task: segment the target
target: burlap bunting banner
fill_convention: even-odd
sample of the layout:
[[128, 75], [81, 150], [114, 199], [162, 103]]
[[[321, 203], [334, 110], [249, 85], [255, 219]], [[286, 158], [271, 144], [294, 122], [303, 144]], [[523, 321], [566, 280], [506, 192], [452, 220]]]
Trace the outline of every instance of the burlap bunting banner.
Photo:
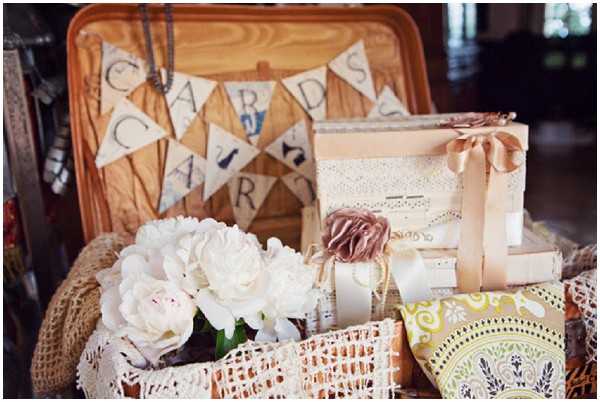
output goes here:
[[100, 113], [104, 114], [109, 111], [138, 87], [146, 81], [146, 66], [144, 61], [132, 54], [114, 46], [108, 42], [102, 41], [102, 48], [101, 77], [101, 92]]
[[378, 97], [368, 116], [370, 118], [384, 118], [408, 116], [410, 115], [410, 113], [401, 101], [396, 96], [390, 87], [386, 85]]
[[[239, 171], [261, 152], [254, 146], [258, 143], [276, 82], [272, 81], [251, 81], [247, 82], [225, 82], [224, 87], [245, 131], [249, 144], [220, 127], [209, 122], [209, 135], [206, 160], [174, 140], [169, 140], [163, 183], [158, 209], [161, 214], [204, 182], [204, 201], [229, 181], [229, 191], [246, 191], [243, 185], [251, 180], [257, 187], [252, 203], [260, 206], [274, 182], [267, 176], [243, 174]], [[102, 45], [101, 93], [101, 115], [114, 109], [106, 133], [99, 148], [95, 163], [100, 168], [165, 136], [167, 132], [126, 98], [147, 79], [147, 67], [144, 60], [103, 40]], [[327, 118], [327, 67], [375, 104], [368, 117], [383, 117], [409, 114], [390, 88], [385, 86], [377, 99], [363, 41], [360, 40], [326, 64], [283, 79], [281, 83], [314, 121]], [[311, 205], [315, 199], [315, 183], [314, 162], [305, 120], [301, 120], [286, 131], [264, 150], [294, 171], [281, 177], [290, 191], [305, 205]], [[181, 140], [217, 85], [214, 81], [174, 71], [173, 84], [165, 97], [176, 140]], [[238, 205], [235, 218], [247, 227], [255, 216]], [[164, 79], [167, 71], [160, 69]]]
[[206, 169], [206, 160], [183, 145], [173, 140], [169, 140], [167, 152], [166, 163], [160, 200], [159, 205], [159, 213], [162, 213], [172, 206], [204, 182]]
[[158, 140], [166, 135], [166, 131], [128, 100], [124, 98], [116, 105], [111, 117], [105, 134], [96, 156], [96, 166], [100, 168], [124, 156], [136, 151], [145, 146]]
[[263, 203], [277, 180], [277, 178], [271, 176], [240, 172], [229, 180], [228, 185], [231, 204], [237, 225], [243, 230], [248, 230]]
[[358, 91], [374, 102], [376, 101], [376, 95], [371, 72], [365, 50], [364, 43], [360, 40], [335, 58], [329, 62], [329, 68], [335, 73], [347, 82]]
[[206, 200], [226, 183], [233, 176], [242, 169], [256, 157], [261, 151], [218, 126], [214, 124], [210, 123], [207, 153], [207, 174], [204, 189], [204, 200]]
[[311, 117], [314, 120], [322, 120], [326, 118], [326, 107], [327, 103], [326, 98], [327, 91], [326, 66], [322, 66], [281, 80], [285, 87], [294, 97], [303, 108]]
[[227, 93], [245, 131], [248, 139], [253, 145], [257, 144], [270, 103], [276, 81], [252, 81], [250, 82], [225, 82], [224, 85]]
[[[216, 86], [216, 82], [199, 77], [192, 76], [185, 74], [174, 72], [173, 79], [173, 83], [170, 89], [165, 95], [170, 116], [177, 140], [179, 140], [183, 137], [186, 131], [202, 108], [204, 104]], [[162, 71], [163, 77], [167, 74], [164, 68]]]

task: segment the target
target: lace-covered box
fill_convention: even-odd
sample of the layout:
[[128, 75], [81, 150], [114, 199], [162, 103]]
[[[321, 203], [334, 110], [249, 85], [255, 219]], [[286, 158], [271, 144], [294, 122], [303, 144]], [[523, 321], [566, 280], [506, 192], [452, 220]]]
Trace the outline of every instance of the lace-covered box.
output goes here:
[[[389, 219], [393, 231], [399, 233], [406, 241], [408, 246], [419, 248], [457, 248], [459, 241], [459, 232], [463, 186], [462, 174], [456, 174], [447, 167], [446, 144], [462, 135], [489, 134], [497, 131], [507, 133], [518, 138], [523, 151], [527, 150], [528, 126], [512, 121], [503, 126], [488, 126], [473, 128], [440, 128], [441, 122], [455, 115], [410, 116], [396, 120], [333, 120], [314, 123], [314, 150], [316, 161], [317, 193], [321, 221], [334, 210], [345, 207], [366, 208]], [[520, 152], [523, 157], [519, 168], [509, 173], [506, 209], [507, 242], [509, 246], [521, 245], [523, 222], [523, 198], [525, 187], [525, 173], [524, 152]]]
[[[507, 267], [507, 282], [509, 286], [522, 286], [550, 281], [559, 280], [561, 275], [562, 259], [561, 253], [558, 248], [530, 230], [523, 228], [523, 241], [521, 245], [509, 248], [509, 253]], [[435, 297], [441, 297], [456, 293], [456, 249], [424, 249], [419, 252], [424, 261], [427, 274], [428, 285]], [[342, 264], [337, 262], [329, 267], [323, 266], [326, 271], [321, 286], [325, 293], [314, 312], [307, 318], [306, 330], [309, 334], [325, 332], [337, 326], [336, 309], [335, 277], [334, 272], [338, 264], [343, 265], [343, 269], [349, 269], [354, 264]], [[320, 227], [317, 210], [313, 207], [305, 207], [303, 213], [302, 249], [305, 254], [311, 244], [320, 244]], [[383, 306], [373, 292], [371, 319], [378, 319], [395, 316], [395, 306], [401, 302], [399, 291], [392, 280]], [[381, 282], [376, 293], [382, 295], [383, 285]], [[372, 272], [377, 270], [376, 264], [372, 263]]]

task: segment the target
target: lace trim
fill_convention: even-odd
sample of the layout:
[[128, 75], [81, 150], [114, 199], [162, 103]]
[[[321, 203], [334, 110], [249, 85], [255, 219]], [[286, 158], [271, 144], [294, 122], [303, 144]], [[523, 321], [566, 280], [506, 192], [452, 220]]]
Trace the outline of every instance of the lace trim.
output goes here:
[[144, 370], [145, 361], [133, 345], [122, 339], [112, 337], [101, 323], [88, 341], [78, 367], [77, 386], [84, 391], [87, 398], [122, 398], [126, 396], [136, 396], [139, 389], [139, 398], [211, 398], [214, 394], [224, 398], [354, 398], [391, 398], [401, 387], [394, 382], [394, 377], [400, 368], [391, 364], [393, 358], [399, 357], [399, 352], [392, 351], [392, 340], [396, 336], [394, 321], [388, 319], [321, 335], [317, 335], [300, 342], [266, 343], [248, 342], [240, 346], [218, 361], [152, 370]]
[[[319, 199], [339, 198], [340, 193], [347, 197], [354, 197], [368, 195], [372, 197], [379, 195], [383, 198], [391, 196], [418, 196], [426, 194], [458, 193], [462, 191], [462, 177], [455, 174], [447, 168], [447, 159], [445, 155], [433, 156], [406, 156], [390, 158], [378, 158], [327, 160], [316, 160], [316, 169]], [[520, 168], [508, 174], [508, 180], [509, 194], [513, 195], [521, 193], [525, 190], [525, 163]], [[413, 205], [407, 205], [411, 210]]]
[[581, 312], [586, 331], [586, 342], [585, 346], [586, 352], [587, 362], [597, 362], [597, 329], [596, 325], [597, 319], [597, 304], [596, 297], [597, 275], [597, 270], [594, 269], [589, 271], [585, 271], [573, 278], [565, 281], [568, 287], [568, 291], [573, 301]]

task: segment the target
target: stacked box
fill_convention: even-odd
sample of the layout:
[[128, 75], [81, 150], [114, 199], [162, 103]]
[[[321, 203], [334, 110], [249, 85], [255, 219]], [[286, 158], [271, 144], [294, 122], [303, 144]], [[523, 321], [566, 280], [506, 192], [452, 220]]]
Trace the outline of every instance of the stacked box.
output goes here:
[[[428, 117], [417, 116], [395, 120], [339, 120], [314, 123], [314, 151], [316, 162], [317, 191], [319, 212], [321, 220], [334, 211], [344, 207], [363, 208], [384, 216], [390, 221], [392, 231], [400, 233], [408, 246], [419, 248], [457, 248], [459, 241], [463, 177], [452, 172], [447, 165], [446, 144], [463, 134], [484, 134], [501, 131], [514, 135], [520, 140], [523, 150], [527, 150], [528, 126], [520, 123], [511, 122], [503, 126], [496, 126], [456, 129], [439, 127], [440, 116], [433, 115]], [[519, 168], [508, 174], [508, 191], [506, 203], [506, 217], [507, 245], [512, 246], [521, 244], [523, 221], [523, 197], [525, 189], [525, 165], [524, 160]]]

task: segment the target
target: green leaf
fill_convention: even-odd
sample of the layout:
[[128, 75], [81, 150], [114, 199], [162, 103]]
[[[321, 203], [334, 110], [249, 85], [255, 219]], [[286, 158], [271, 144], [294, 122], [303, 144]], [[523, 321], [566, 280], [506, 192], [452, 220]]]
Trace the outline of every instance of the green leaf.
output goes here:
[[225, 356], [229, 351], [234, 349], [239, 345], [247, 341], [247, 337], [244, 325], [236, 325], [234, 333], [231, 339], [226, 338], [224, 330], [220, 330], [217, 332], [216, 343], [215, 355], [217, 360]]

